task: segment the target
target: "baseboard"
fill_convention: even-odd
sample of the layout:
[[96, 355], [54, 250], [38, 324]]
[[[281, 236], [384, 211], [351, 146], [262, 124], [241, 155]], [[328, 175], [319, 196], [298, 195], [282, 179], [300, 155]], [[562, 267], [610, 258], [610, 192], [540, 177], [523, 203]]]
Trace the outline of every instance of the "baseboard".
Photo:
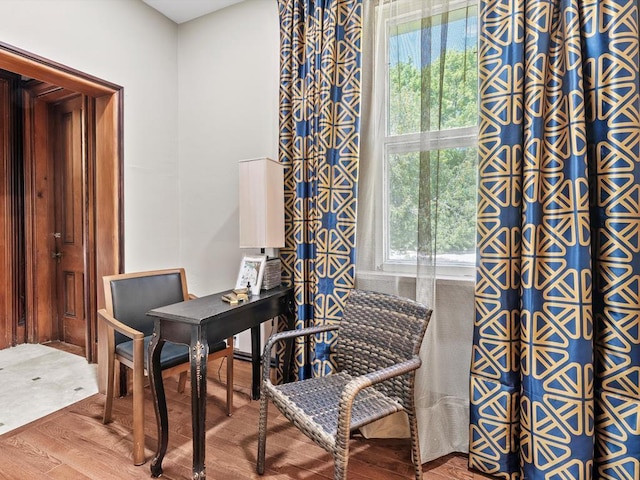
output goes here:
[[[234, 350], [234, 359], [239, 360], [251, 362], [252, 360], [251, 355], [252, 354], [247, 352], [236, 350]], [[272, 356], [271, 361], [271, 367], [274, 368], [276, 367], [276, 360]]]

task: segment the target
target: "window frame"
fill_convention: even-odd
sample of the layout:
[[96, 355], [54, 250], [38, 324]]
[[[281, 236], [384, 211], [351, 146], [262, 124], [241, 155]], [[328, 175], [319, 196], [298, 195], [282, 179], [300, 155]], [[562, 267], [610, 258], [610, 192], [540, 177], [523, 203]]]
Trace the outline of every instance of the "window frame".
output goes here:
[[[478, 125], [448, 129], [390, 135], [389, 114], [391, 99], [390, 94], [389, 71], [391, 63], [389, 56], [389, 44], [393, 25], [418, 21], [426, 15], [436, 16], [443, 13], [446, 4], [449, 12], [479, 5], [476, 0], [452, 0], [435, 6], [429, 11], [418, 6], [411, 12], [394, 16], [389, 4], [381, 6], [383, 18], [378, 24], [384, 28], [383, 42], [384, 62], [377, 62], [375, 76], [383, 87], [384, 103], [383, 116], [384, 130], [380, 146], [380, 158], [381, 166], [378, 170], [378, 198], [381, 208], [377, 208], [376, 234], [381, 240], [375, 254], [376, 271], [401, 274], [415, 274], [417, 266], [416, 262], [411, 260], [393, 260], [389, 258], [389, 182], [388, 174], [389, 156], [395, 154], [418, 153], [425, 150], [433, 152], [444, 149], [467, 147], [478, 147]], [[442, 277], [470, 277], [475, 275], [475, 264], [449, 264], [437, 262], [437, 276]], [[477, 182], [474, 186], [477, 192]]]

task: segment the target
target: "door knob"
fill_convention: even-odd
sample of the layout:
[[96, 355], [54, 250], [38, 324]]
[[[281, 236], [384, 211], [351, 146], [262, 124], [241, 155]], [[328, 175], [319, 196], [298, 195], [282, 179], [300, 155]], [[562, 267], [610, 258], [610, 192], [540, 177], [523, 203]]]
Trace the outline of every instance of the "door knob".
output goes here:
[[51, 252], [51, 257], [54, 259], [56, 259], [57, 263], [60, 263], [61, 259], [63, 255], [63, 252]]

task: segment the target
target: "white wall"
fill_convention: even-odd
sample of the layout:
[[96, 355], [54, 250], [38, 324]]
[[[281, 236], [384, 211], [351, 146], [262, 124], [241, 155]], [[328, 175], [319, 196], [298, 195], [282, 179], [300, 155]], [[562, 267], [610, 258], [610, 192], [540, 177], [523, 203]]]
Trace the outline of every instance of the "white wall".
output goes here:
[[180, 217], [180, 259], [187, 270], [190, 290], [198, 295], [234, 287], [242, 255], [254, 251], [244, 251], [238, 248], [238, 160], [266, 156], [277, 159], [278, 136], [279, 32], [277, 5], [275, 0], [249, 0], [180, 25], [178, 35], [179, 80], [178, 84], [180, 183], [181, 212]]
[[0, 5], [0, 41], [124, 87], [125, 269], [130, 270], [178, 265], [179, 261], [179, 188], [177, 96], [177, 25], [139, 0], [1, 0]]
[[237, 196], [237, 160], [262, 156], [277, 158], [279, 39], [276, 1], [250, 0], [178, 26], [139, 0], [1, 0], [0, 5], [0, 41], [124, 87], [125, 270], [130, 271], [183, 265], [187, 270], [190, 291], [200, 295], [234, 286], [242, 253], [238, 247]]

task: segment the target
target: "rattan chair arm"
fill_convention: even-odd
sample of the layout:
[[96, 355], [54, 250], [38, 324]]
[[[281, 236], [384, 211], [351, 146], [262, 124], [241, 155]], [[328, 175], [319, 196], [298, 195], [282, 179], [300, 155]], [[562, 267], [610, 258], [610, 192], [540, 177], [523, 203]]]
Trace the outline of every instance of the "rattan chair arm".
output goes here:
[[410, 372], [419, 368], [422, 363], [420, 357], [416, 356], [413, 358], [397, 364], [363, 375], [354, 378], [346, 384], [341, 397], [340, 408], [347, 404], [352, 402], [356, 395], [362, 390], [378, 383]]
[[[311, 335], [324, 332], [338, 329], [340, 325], [325, 325], [323, 326], [302, 328], [302, 329], [289, 330], [276, 333], [270, 336], [264, 348], [262, 358], [262, 365], [270, 365], [271, 351], [274, 344], [279, 341], [298, 337]], [[269, 375], [269, 369], [266, 367], [263, 371], [263, 381], [270, 382]]]
[[346, 384], [342, 392], [338, 408], [339, 416], [337, 434], [343, 438], [347, 438], [350, 430], [352, 405], [358, 393], [364, 389], [381, 382], [410, 372], [419, 368], [422, 363], [420, 357], [416, 356], [408, 360], [364, 375], [362, 375], [354, 378]]
[[98, 318], [106, 323], [110, 327], [129, 338], [134, 339], [140, 339], [144, 338], [144, 334], [119, 321], [114, 317], [108, 313], [106, 309], [101, 309], [97, 311], [98, 315]]

